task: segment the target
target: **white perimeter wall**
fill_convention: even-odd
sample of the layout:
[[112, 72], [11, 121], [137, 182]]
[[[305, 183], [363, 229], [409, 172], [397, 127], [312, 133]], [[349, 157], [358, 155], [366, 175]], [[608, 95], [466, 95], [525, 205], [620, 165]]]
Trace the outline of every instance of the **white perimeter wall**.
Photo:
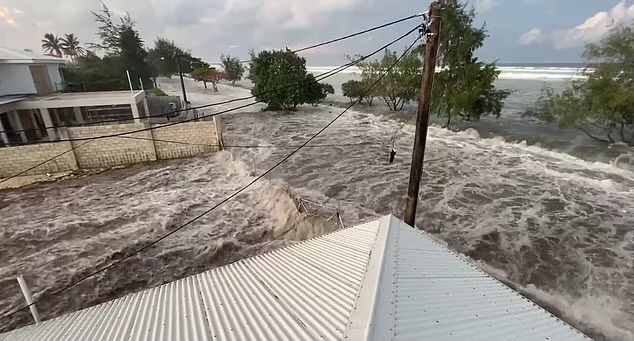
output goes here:
[[32, 94], [37, 92], [29, 69], [29, 64], [0, 64], [0, 96], [12, 94]]

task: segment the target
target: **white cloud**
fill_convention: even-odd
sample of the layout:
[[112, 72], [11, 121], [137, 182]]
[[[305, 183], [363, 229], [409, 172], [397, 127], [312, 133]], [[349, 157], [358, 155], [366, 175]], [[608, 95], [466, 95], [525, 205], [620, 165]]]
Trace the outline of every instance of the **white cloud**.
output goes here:
[[583, 23], [573, 28], [555, 34], [554, 41], [554, 47], [559, 49], [582, 46], [588, 43], [595, 43], [606, 37], [610, 30], [614, 27], [620, 25], [629, 25], [634, 23], [634, 5], [628, 6], [625, 0], [621, 0], [610, 12], [600, 12], [589, 18]]
[[219, 21], [226, 22], [235, 19], [235, 15], [249, 15], [249, 17], [256, 19], [258, 23], [268, 28], [273, 27], [287, 29], [301, 29], [306, 28], [319, 21], [329, 14], [351, 9], [356, 5], [363, 2], [363, 0], [321, 0], [317, 1], [307, 0], [261, 0], [257, 1], [249, 0], [226, 0], [224, 10], [207, 19], [207, 21]]
[[527, 45], [538, 44], [544, 42], [545, 38], [544, 34], [541, 29], [537, 28], [535, 28], [531, 30], [527, 32], [526, 32], [519, 37], [519, 43], [522, 45]]
[[497, 1], [493, 0], [474, 0], [474, 5], [476, 9], [479, 13], [483, 13], [488, 11], [498, 5]]
[[608, 12], [605, 11], [599, 12], [585, 20], [583, 23], [572, 28], [556, 30], [549, 32], [544, 32], [538, 28], [528, 31], [520, 36], [519, 41], [520, 45], [528, 45], [537, 44], [549, 41], [555, 49], [577, 48], [589, 43], [597, 43], [608, 35], [611, 29], [620, 25], [629, 25], [634, 23], [634, 5], [628, 5], [626, 1], [622, 0]]

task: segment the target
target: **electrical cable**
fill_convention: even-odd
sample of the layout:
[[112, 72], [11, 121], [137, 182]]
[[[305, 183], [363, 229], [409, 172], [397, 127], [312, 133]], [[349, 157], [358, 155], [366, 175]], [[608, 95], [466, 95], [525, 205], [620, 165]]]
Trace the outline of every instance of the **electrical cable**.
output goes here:
[[[172, 235], [199, 219], [243, 192], [249, 188], [255, 183], [270, 173], [302, 149], [332, 125], [348, 111], [353, 106], [359, 102], [359, 98], [352, 102], [339, 114], [301, 145], [263, 173], [258, 176], [241, 188], [207, 210], [160, 237], [129, 254], [117, 260], [112, 263], [74, 281], [69, 285], [50, 294], [54, 296], [66, 291], [74, 287], [80, 283], [93, 276], [109, 269], [129, 259]], [[413, 42], [394, 63], [383, 72], [365, 91], [368, 91], [375, 87], [400, 61], [411, 49], [418, 41], [421, 37], [417, 37]], [[38, 303], [41, 299], [36, 299], [31, 303], [23, 307], [4, 315], [3, 317], [9, 317], [19, 312], [27, 309], [31, 306]]]
[[[305, 47], [294, 50], [291, 51], [295, 53], [301, 52], [318, 47], [344, 40], [353, 37], [367, 33], [386, 27], [405, 21], [415, 18], [420, 17], [424, 17], [427, 15], [428, 11], [421, 13], [415, 14], [399, 19], [377, 26], [364, 30], [360, 31], [338, 38], [333, 39], [325, 42], [319, 43]], [[249, 63], [253, 60], [247, 60], [245, 61], [240, 61], [240, 63]]]

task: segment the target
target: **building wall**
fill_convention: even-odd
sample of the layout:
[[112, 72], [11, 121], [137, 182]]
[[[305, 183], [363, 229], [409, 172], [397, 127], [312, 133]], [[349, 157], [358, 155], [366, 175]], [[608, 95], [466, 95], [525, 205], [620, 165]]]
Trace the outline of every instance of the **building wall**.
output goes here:
[[53, 160], [45, 162], [53, 157], [61, 154], [70, 150], [71, 146], [69, 142], [59, 142], [53, 143], [0, 148], [0, 177], [7, 177], [12, 176], [38, 164], [43, 163], [42, 165], [27, 172], [23, 175], [28, 175], [50, 173], [54, 173], [78, 169], [75, 158], [72, 152], [68, 152]]
[[50, 79], [53, 84], [53, 88], [57, 91], [61, 91], [63, 90], [61, 73], [59, 69], [60, 68], [60, 64], [56, 64], [50, 63], [51, 64], [47, 64], [47, 68]]
[[[67, 142], [49, 143], [33, 145], [0, 148], [0, 178], [14, 175], [26, 169], [71, 149], [71, 143], [75, 149], [31, 171], [26, 175], [61, 172], [78, 169], [102, 168], [165, 159], [188, 157], [208, 152], [217, 151], [217, 138], [214, 121], [190, 122], [136, 133], [119, 137]], [[88, 138], [134, 131], [149, 127], [149, 123], [131, 123], [84, 127], [59, 128], [59, 132], [63, 139], [70, 139]]]
[[188, 122], [170, 126], [152, 131], [158, 159], [169, 159], [197, 155], [212, 150], [217, 150], [217, 139], [214, 121], [202, 121], [200, 122]]
[[33, 94], [37, 92], [29, 69], [29, 64], [0, 64], [0, 96], [4, 95], [19, 94]]
[[[150, 131], [144, 131], [138, 133], [117, 137], [94, 140], [86, 143], [86, 141], [72, 141], [79, 167], [87, 169], [94, 168], [103, 168], [121, 165], [137, 163], [157, 160]], [[117, 134], [144, 129], [149, 127], [142, 123], [132, 123], [130, 124], [118, 124], [99, 126], [75, 127], [66, 129], [69, 139], [78, 139]]]

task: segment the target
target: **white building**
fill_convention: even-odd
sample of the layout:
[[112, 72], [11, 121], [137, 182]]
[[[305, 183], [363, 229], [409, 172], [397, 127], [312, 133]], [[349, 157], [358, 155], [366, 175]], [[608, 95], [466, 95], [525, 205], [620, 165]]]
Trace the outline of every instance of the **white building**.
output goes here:
[[118, 91], [67, 93], [60, 93], [63, 81], [60, 68], [65, 62], [62, 58], [38, 54], [28, 50], [21, 51], [0, 47], [0, 145], [8, 145], [41, 140], [56, 140], [58, 136], [56, 129], [60, 127], [98, 121], [127, 118], [131, 121], [139, 122], [142, 112], [149, 115], [144, 91]]

